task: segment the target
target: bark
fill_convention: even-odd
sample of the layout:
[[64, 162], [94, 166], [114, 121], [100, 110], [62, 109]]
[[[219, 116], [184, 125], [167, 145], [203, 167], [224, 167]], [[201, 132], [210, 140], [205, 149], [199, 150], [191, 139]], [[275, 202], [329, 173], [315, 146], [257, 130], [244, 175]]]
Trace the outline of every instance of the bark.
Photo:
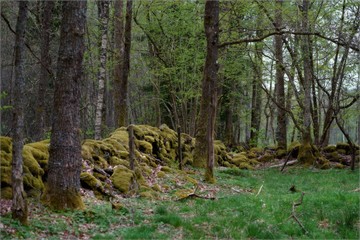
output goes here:
[[52, 133], [50, 143], [48, 173], [48, 183], [44, 198], [44, 202], [51, 207], [55, 209], [80, 209], [84, 207], [80, 194], [80, 177], [82, 161], [81, 153], [80, 130], [80, 120], [79, 116], [80, 108], [80, 87], [83, 80], [83, 73], [82, 68], [83, 54], [85, 49], [84, 40], [86, 21], [86, 1], [66, 1], [62, 3], [62, 14], [63, 18], [61, 23], [57, 78], [55, 82], [54, 105], [54, 117], [52, 127]]
[[126, 126], [128, 121], [128, 107], [127, 103], [128, 99], [128, 80], [130, 69], [130, 56], [131, 42], [131, 38], [132, 10], [133, 0], [127, 0], [126, 9], [126, 18], [124, 34], [124, 41], [125, 39], [124, 45], [123, 64], [122, 71], [121, 76], [122, 74], [121, 80], [119, 93], [120, 93], [118, 101], [119, 101], [119, 110], [118, 127]]
[[196, 142], [194, 158], [194, 166], [199, 167], [206, 166], [205, 180], [209, 182], [213, 182], [215, 181], [213, 173], [214, 161], [214, 136], [215, 122], [217, 103], [217, 77], [218, 65], [217, 61], [218, 57], [218, 50], [217, 43], [218, 45], [219, 22], [219, 2], [215, 1], [207, 0], [205, 6], [205, 10], [204, 25], [207, 43], [207, 51], [202, 82], [202, 96], [200, 110], [200, 114], [197, 125], [199, 128], [196, 137]]
[[[277, 109], [277, 128], [276, 135], [277, 147], [283, 149], [287, 149], [287, 127], [286, 120], [285, 101], [286, 103], [285, 96], [285, 89], [284, 74], [283, 65], [282, 36], [280, 35], [275, 35], [275, 47], [276, 69], [276, 100], [280, 106]], [[276, 2], [275, 23], [276, 30], [280, 30], [282, 26], [282, 0], [277, 0]]]
[[115, 122], [117, 126], [120, 126], [121, 119], [120, 112], [120, 100], [122, 85], [121, 86], [122, 80], [122, 70], [124, 51], [124, 42], [123, 38], [124, 32], [123, 6], [123, 0], [115, 0], [115, 31], [114, 35], [115, 43], [114, 56], [115, 60], [114, 73], [114, 94], [115, 102], [114, 100], [115, 116]]
[[46, 113], [45, 99], [47, 87], [50, 77], [49, 70], [51, 67], [50, 44], [51, 23], [52, 19], [52, 12], [55, 5], [55, 1], [42, 1], [43, 9], [43, 15], [41, 19], [41, 58], [40, 56], [41, 64], [40, 75], [38, 88], [37, 101], [36, 100], [37, 105], [35, 111], [35, 129], [34, 140], [38, 141], [43, 140], [46, 129], [45, 121]]
[[12, 188], [13, 192], [12, 205], [12, 218], [19, 220], [23, 225], [27, 225], [28, 211], [25, 193], [23, 183], [23, 159], [22, 155], [24, 136], [24, 98], [25, 82], [23, 74], [24, 64], [25, 33], [27, 18], [27, 9], [28, 1], [19, 1], [19, 9], [16, 27], [15, 50], [15, 88], [13, 94], [14, 94], [13, 113], [13, 133], [12, 137], [13, 142], [12, 151]]
[[98, 140], [101, 138], [101, 129], [103, 116], [102, 112], [104, 103], [104, 95], [106, 76], [107, 45], [108, 41], [107, 36], [108, 29], [109, 11], [109, 2], [106, 0], [99, 0], [98, 3], [98, 10], [100, 25], [101, 42], [100, 53], [100, 67], [98, 75], [98, 92], [96, 108], [95, 119], [95, 139]]

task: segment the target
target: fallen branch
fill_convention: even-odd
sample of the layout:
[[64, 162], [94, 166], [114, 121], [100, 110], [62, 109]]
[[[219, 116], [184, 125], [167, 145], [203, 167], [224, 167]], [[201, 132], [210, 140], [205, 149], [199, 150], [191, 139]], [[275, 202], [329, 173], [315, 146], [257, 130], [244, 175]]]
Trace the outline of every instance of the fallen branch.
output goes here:
[[183, 200], [189, 198], [199, 198], [213, 200], [217, 199], [215, 197], [211, 197], [203, 196], [196, 194], [197, 189], [198, 191], [198, 186], [196, 186], [195, 190], [191, 193], [181, 197], [176, 200], [177, 201]]
[[292, 210], [291, 214], [289, 218], [293, 218], [298, 224], [301, 227], [305, 234], [308, 234], [308, 232], [305, 228], [304, 226], [300, 221], [296, 215], [296, 207], [301, 205], [303, 201], [303, 197], [305, 194], [306, 193], [302, 192], [299, 202], [294, 202], [292, 206]]
[[253, 191], [249, 189], [240, 189], [240, 190], [233, 188], [230, 189], [233, 191], [239, 193], [252, 193]]
[[[286, 165], [288, 166], [296, 164], [298, 161], [296, 158], [295, 160], [289, 161], [288, 161]], [[283, 163], [275, 165], [268, 167], [271, 168], [281, 167], [285, 164]]]

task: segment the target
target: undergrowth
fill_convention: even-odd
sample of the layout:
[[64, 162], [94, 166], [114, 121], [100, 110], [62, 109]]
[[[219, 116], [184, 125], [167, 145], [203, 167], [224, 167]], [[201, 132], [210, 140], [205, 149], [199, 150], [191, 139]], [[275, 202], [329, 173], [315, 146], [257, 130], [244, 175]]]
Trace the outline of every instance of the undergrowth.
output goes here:
[[[11, 218], [11, 213], [1, 217], [1, 239], [12, 239], [16, 238], [31, 239], [39, 238], [54, 239], [82, 238], [101, 239], [206, 239], [214, 238], [227, 239], [279, 239], [300, 238], [323, 239], [359, 239], [360, 224], [359, 215], [359, 171], [339, 170], [316, 170], [297, 168], [292, 168], [283, 173], [274, 169], [251, 171], [232, 169], [223, 169], [216, 172], [217, 184], [208, 186], [218, 188], [215, 200], [200, 198], [196, 197], [179, 200], [175, 198], [162, 198], [166, 200], [149, 200], [137, 198], [123, 199], [124, 208], [120, 210], [112, 209], [110, 202], [96, 202], [89, 200], [85, 200], [87, 207], [85, 211], [59, 212], [52, 212], [37, 203], [32, 203], [31, 213], [29, 219], [29, 226], [22, 226]], [[302, 191], [305, 193], [302, 202], [293, 209], [293, 204], [299, 202]], [[293, 212], [300, 224], [291, 216]], [[198, 178], [196, 174], [190, 177]]]

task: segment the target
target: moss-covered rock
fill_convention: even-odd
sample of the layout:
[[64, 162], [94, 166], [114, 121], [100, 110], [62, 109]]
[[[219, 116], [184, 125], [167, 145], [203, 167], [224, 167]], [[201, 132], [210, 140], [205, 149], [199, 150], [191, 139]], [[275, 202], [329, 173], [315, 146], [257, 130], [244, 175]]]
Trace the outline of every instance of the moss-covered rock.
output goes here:
[[306, 143], [302, 145], [301, 145], [299, 149], [299, 152], [297, 158], [300, 163], [307, 165], [312, 165], [315, 163], [316, 159], [315, 155], [313, 151], [313, 148], [310, 143]]
[[350, 154], [351, 150], [350, 145], [346, 143], [337, 143], [336, 148], [339, 152], [339, 150], [344, 150], [345, 154]]
[[31, 173], [35, 176], [40, 176], [44, 175], [44, 171], [41, 167], [37, 160], [35, 159], [34, 154], [36, 155], [41, 153], [38, 150], [28, 145], [24, 145], [22, 154], [23, 158], [23, 161], [24, 165], [28, 167]]
[[4, 151], [0, 151], [0, 161], [1, 167], [6, 166], [11, 166], [12, 158], [12, 154], [10, 153], [8, 153]]
[[128, 193], [131, 189], [132, 184], [136, 181], [136, 177], [134, 172], [129, 169], [121, 165], [116, 167], [111, 177], [110, 178], [114, 186], [115, 187], [123, 193]]
[[243, 153], [238, 153], [240, 154], [235, 154], [231, 160], [231, 163], [237, 166], [240, 166], [241, 163], [245, 163], [249, 161], [249, 160], [245, 154]]
[[140, 151], [147, 154], [151, 154], [153, 151], [153, 149], [152, 144], [144, 140], [135, 140], [135, 144], [136, 146], [139, 150]]
[[290, 155], [294, 158], [297, 158], [298, 156], [299, 150], [302, 144], [301, 143], [296, 141], [297, 142], [293, 142], [289, 145], [287, 154], [292, 154]]
[[11, 153], [12, 151], [12, 139], [10, 137], [0, 136], [0, 150], [5, 152], [7, 153]]
[[103, 190], [103, 185], [101, 181], [96, 178], [91, 174], [88, 172], [82, 172], [80, 176], [81, 185], [85, 188], [93, 190]]
[[265, 154], [259, 157], [258, 160], [260, 162], [269, 162], [273, 160], [274, 159], [274, 155], [273, 155], [269, 153], [265, 153]]
[[337, 149], [335, 145], [329, 145], [325, 147], [324, 146], [323, 151], [326, 153], [331, 153], [337, 150]]
[[1, 176], [0, 174], [1, 182], [1, 186], [2, 188], [6, 186], [11, 186], [12, 178], [12, 170], [11, 166], [1, 166], [0, 170]]
[[286, 157], [287, 155], [287, 150], [280, 148], [276, 150], [275, 154], [276, 158], [280, 159]]

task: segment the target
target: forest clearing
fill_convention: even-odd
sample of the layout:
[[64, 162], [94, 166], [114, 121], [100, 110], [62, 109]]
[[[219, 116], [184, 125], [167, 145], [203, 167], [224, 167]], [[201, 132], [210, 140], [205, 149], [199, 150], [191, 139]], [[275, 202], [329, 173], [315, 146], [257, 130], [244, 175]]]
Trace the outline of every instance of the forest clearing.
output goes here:
[[0, 118], [1, 238], [108, 239], [202, 239], [335, 238], [358, 239], [360, 229], [359, 210], [360, 108], [359, 44], [360, 40], [360, 2], [356, 0], [236, 0], [144, 0], [14, 1], [0, 1], [1, 18]]

